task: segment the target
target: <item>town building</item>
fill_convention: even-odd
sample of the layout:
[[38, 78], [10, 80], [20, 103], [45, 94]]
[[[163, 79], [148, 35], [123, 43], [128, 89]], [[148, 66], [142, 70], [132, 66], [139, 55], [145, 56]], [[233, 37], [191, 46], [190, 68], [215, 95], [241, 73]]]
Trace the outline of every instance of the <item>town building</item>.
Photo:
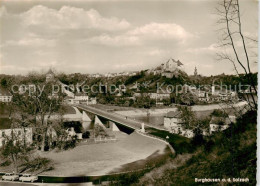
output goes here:
[[229, 116], [225, 117], [221, 116], [222, 117], [212, 116], [210, 123], [210, 134], [214, 133], [213, 132], [226, 130], [230, 125], [233, 120], [234, 122], [234, 120], [233, 116]]
[[178, 134], [184, 136], [188, 138], [190, 138], [194, 137], [194, 134], [192, 130], [190, 129], [186, 129], [184, 128], [182, 120], [180, 116], [181, 116], [181, 112], [179, 111], [171, 111], [167, 113], [167, 114], [164, 118], [164, 127], [170, 131], [171, 133]]
[[149, 93], [149, 95], [150, 99], [154, 99], [160, 101], [164, 100], [165, 99], [170, 99], [170, 93], [157, 92], [155, 93]]
[[7, 103], [12, 101], [12, 97], [11, 93], [4, 89], [5, 88], [0, 87], [0, 102], [6, 102]]
[[204, 91], [199, 91], [197, 95], [198, 95], [198, 100], [202, 102], [209, 102], [210, 100], [210, 98], [208, 92]]
[[[184, 127], [181, 117], [181, 112], [179, 111], [171, 111], [167, 113], [167, 114], [164, 118], [164, 127], [169, 131], [172, 133], [184, 136], [185, 137], [190, 138], [194, 137], [194, 133], [192, 129], [188, 129]], [[228, 111], [228, 113], [222, 113], [224, 114], [218, 116], [214, 115], [211, 116], [211, 119], [208, 126], [202, 129], [201, 129], [204, 136], [210, 135], [214, 132], [221, 131], [225, 130], [230, 127], [230, 124], [235, 122], [236, 120], [235, 111], [231, 110], [232, 111]]]
[[32, 144], [33, 140], [33, 135], [32, 128], [30, 127], [23, 128], [21, 127], [17, 128], [17, 127], [12, 128], [11, 120], [7, 119], [6, 120], [1, 122], [0, 129], [0, 147], [2, 147], [6, 142], [8, 138], [9, 140], [12, 136], [13, 134], [15, 137], [14, 143], [15, 142], [18, 140], [21, 142], [25, 142], [27, 144]]
[[173, 78], [171, 77], [176, 76], [178, 75], [178, 71], [182, 69], [183, 64], [178, 60], [179, 61], [175, 61], [174, 59], [169, 59], [167, 62], [161, 65], [162, 72], [161, 75], [167, 78]]
[[[74, 91], [75, 87], [70, 87], [70, 86], [63, 83], [57, 79], [56, 80], [55, 75], [52, 70], [49, 70], [47, 74], [46, 75], [46, 82], [56, 81], [60, 86], [61, 87], [61, 91], [66, 94], [66, 96], [64, 102], [68, 104], [77, 104], [84, 103], [88, 105], [96, 104], [97, 103], [96, 98], [91, 98], [86, 94], [80, 91], [78, 87], [76, 87], [76, 93], [74, 93]], [[56, 95], [50, 95], [50, 97], [54, 97]]]
[[97, 102], [96, 98], [92, 98], [87, 95], [79, 94], [78, 93], [76, 97], [76, 93], [75, 96], [73, 98], [69, 97], [66, 97], [65, 99], [65, 103], [70, 104], [81, 104], [92, 105], [97, 104]]
[[179, 60], [175, 61], [174, 59], [169, 59], [166, 63], [162, 64], [162, 67], [163, 71], [173, 72], [178, 69], [183, 65]]
[[55, 75], [51, 69], [49, 69], [49, 70], [46, 74], [46, 82], [51, 82], [55, 80]]
[[178, 76], [180, 70], [183, 71], [183, 63], [181, 63], [178, 59], [177, 61], [171, 58], [172, 59], [170, 59], [164, 63], [152, 69], [147, 70], [146, 73], [147, 74], [159, 75], [163, 76], [167, 78], [172, 78], [174, 76]]

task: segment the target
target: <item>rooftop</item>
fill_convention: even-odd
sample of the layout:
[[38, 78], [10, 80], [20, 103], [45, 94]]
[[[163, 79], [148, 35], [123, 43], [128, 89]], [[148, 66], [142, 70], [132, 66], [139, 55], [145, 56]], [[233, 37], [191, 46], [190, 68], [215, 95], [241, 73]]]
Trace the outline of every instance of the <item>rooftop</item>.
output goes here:
[[0, 130], [9, 129], [11, 128], [11, 120], [8, 118], [0, 118]]
[[11, 93], [7, 90], [2, 87], [0, 87], [0, 96], [11, 96]]
[[222, 117], [212, 116], [210, 123], [211, 124], [226, 125], [231, 123], [230, 119], [227, 117]]
[[171, 58], [172, 59], [169, 59], [166, 63], [171, 61], [175, 63], [177, 63], [178, 66], [180, 66], [184, 64], [182, 63], [178, 60], [177, 61]]
[[73, 95], [78, 96], [87, 96], [87, 94], [82, 92], [77, 92]]
[[50, 68], [46, 74], [50, 74], [54, 75], [54, 73]]

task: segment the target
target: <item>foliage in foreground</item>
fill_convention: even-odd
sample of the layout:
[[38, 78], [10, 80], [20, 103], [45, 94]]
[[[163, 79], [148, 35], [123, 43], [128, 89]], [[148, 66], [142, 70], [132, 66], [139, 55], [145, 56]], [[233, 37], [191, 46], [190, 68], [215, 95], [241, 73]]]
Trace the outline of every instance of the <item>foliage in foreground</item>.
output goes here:
[[47, 159], [48, 158], [36, 157], [36, 158], [30, 161], [28, 161], [22, 165], [20, 166], [24, 168], [22, 169], [30, 172], [42, 172], [50, 170], [54, 169], [53, 168], [51, 160]]
[[[233, 124], [230, 128], [223, 132], [220, 132], [206, 139], [203, 145], [194, 152], [194, 156], [182, 166], [176, 169], [165, 169], [159, 174], [155, 171], [161, 167], [159, 167], [151, 171], [152, 177], [145, 175], [141, 178], [137, 178], [138, 185], [176, 185], [198, 185], [193, 179], [198, 178], [249, 178], [250, 181], [249, 185], [256, 185], [256, 119], [257, 115], [256, 111], [250, 111], [238, 118], [237, 123]], [[236, 183], [236, 185], [242, 185], [245, 183]], [[207, 183], [203, 184], [207, 186]], [[212, 183], [208, 184], [212, 186]]]

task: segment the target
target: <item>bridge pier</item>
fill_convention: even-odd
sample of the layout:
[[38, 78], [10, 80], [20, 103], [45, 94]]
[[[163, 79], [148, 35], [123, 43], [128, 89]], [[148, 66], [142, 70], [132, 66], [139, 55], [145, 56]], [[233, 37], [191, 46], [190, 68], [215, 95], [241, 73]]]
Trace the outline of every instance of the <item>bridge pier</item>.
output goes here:
[[120, 131], [114, 122], [110, 121], [109, 122], [109, 128], [113, 131]]
[[89, 116], [87, 115], [85, 111], [83, 111], [82, 118], [82, 126], [85, 131], [90, 129], [91, 125], [91, 120]]
[[99, 125], [101, 127], [106, 131], [107, 128], [105, 126], [101, 121], [97, 115], [95, 115], [94, 125]]

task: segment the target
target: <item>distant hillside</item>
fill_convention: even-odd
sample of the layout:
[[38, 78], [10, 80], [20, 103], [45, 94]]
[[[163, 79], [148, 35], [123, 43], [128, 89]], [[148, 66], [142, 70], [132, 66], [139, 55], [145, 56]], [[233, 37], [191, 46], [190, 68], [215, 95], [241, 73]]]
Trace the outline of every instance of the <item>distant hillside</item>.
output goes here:
[[179, 85], [179, 84], [183, 85], [188, 83], [188, 85], [191, 81], [188, 75], [184, 72], [180, 70], [175, 71], [176, 75], [171, 78], [169, 78], [162, 76], [158, 74], [155, 75], [153, 74], [142, 72], [138, 74], [135, 76], [130, 77], [125, 80], [125, 82], [124, 82], [127, 87], [130, 87], [137, 83], [141, 86], [146, 84], [150, 86], [148, 87], [150, 88], [146, 87], [151, 90], [156, 90], [158, 84], [161, 85], [165, 85], [161, 87], [165, 87], [164, 88], [168, 85]]

